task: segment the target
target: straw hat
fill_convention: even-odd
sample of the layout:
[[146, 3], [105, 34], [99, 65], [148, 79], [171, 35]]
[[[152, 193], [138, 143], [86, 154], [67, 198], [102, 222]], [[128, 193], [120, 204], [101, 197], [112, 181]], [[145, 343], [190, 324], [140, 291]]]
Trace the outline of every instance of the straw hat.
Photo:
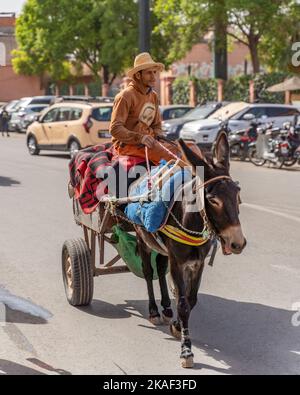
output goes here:
[[135, 58], [134, 67], [127, 72], [127, 76], [130, 78], [134, 78], [133, 77], [137, 72], [150, 68], [154, 68], [154, 67], [159, 69], [159, 71], [163, 71], [165, 67], [162, 63], [160, 63], [154, 62], [150, 54], [146, 52], [140, 54]]

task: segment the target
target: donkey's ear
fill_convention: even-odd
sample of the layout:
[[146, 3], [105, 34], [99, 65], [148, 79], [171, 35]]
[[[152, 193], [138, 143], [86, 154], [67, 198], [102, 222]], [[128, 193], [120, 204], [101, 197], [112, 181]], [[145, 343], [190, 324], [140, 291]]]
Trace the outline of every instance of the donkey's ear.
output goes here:
[[181, 139], [179, 139], [179, 143], [183, 154], [187, 162], [191, 164], [195, 173], [196, 173], [197, 166], [198, 167], [204, 167], [205, 173], [208, 178], [212, 171], [212, 167], [208, 164], [201, 150], [195, 145], [191, 148]]
[[223, 167], [228, 171], [229, 171], [230, 165], [230, 150], [227, 136], [225, 132], [221, 132], [221, 133], [218, 137], [216, 144], [215, 152], [216, 154], [217, 164], [219, 164]]

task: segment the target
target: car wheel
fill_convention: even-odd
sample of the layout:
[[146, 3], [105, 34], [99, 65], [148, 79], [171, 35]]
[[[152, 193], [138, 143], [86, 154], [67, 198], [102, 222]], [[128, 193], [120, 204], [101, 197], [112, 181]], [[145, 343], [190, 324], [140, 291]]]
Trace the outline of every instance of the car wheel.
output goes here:
[[36, 138], [34, 136], [30, 136], [27, 141], [27, 145], [30, 155], [38, 155], [40, 151], [37, 144]]
[[80, 145], [76, 140], [72, 140], [69, 145], [69, 151], [71, 159], [75, 158], [74, 157], [78, 152], [81, 149]]

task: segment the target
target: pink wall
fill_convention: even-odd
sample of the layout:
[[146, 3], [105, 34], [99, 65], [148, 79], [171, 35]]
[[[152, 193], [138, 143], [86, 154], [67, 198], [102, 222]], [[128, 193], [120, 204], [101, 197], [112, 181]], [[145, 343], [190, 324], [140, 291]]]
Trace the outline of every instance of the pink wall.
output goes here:
[[7, 102], [11, 100], [18, 99], [22, 97], [44, 95], [45, 93], [44, 89], [41, 89], [40, 84], [40, 78], [33, 76], [24, 76], [15, 74], [11, 66], [4, 67], [0, 67], [0, 102]]

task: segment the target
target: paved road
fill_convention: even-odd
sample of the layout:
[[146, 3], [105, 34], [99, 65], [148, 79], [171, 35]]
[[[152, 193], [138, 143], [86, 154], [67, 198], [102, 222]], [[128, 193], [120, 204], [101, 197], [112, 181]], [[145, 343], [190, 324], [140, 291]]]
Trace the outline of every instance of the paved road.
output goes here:
[[[193, 371], [184, 371], [179, 366], [179, 343], [171, 338], [166, 327], [155, 327], [147, 321], [147, 293], [144, 281], [130, 274], [113, 275], [95, 279], [94, 303], [89, 308], [77, 309], [67, 305], [61, 275], [61, 246], [65, 239], [81, 236], [81, 231], [73, 221], [71, 206], [66, 189], [68, 178], [68, 158], [61, 154], [43, 154], [38, 157], [30, 157], [26, 152], [24, 135], [0, 139], [0, 298], [10, 304], [6, 309], [6, 323], [0, 324], [0, 374], [191, 374], [300, 374], [300, 326], [292, 326], [293, 308], [300, 307], [300, 269], [299, 265], [300, 247], [300, 169], [282, 171], [265, 168], [256, 168], [248, 163], [232, 163], [232, 175], [241, 182], [243, 203], [241, 218], [248, 245], [242, 257], [226, 257], [218, 255], [214, 268], [206, 267], [199, 295], [199, 302], [192, 314], [191, 327], [196, 365]], [[11, 307], [20, 309], [24, 312], [15, 311]], [[296, 314], [293, 321], [299, 322]]]

